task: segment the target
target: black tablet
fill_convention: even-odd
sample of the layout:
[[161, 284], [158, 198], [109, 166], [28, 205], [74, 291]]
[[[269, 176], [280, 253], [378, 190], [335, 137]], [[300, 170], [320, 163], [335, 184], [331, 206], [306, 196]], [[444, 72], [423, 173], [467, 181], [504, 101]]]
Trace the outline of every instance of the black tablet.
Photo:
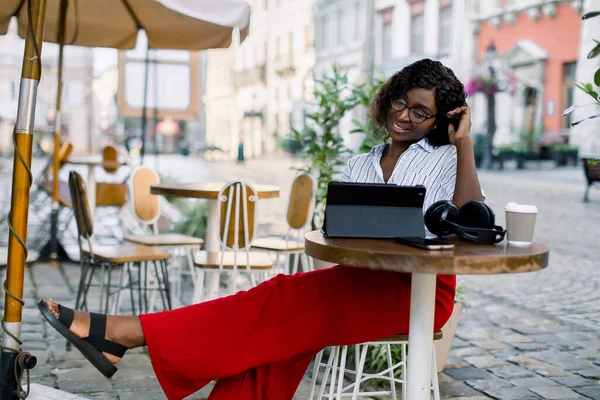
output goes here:
[[390, 239], [407, 236], [424, 237], [425, 233], [423, 213], [423, 206], [426, 190], [424, 186], [401, 186], [389, 184], [330, 182], [328, 186], [323, 232], [328, 237], [381, 238]]

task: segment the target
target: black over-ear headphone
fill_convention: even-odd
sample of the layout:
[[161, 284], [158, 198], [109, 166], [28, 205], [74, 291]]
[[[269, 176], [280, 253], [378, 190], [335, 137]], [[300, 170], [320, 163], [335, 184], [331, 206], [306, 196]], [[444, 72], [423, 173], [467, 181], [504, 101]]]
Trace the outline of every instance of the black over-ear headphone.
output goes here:
[[495, 225], [495, 215], [492, 209], [486, 203], [479, 201], [470, 201], [459, 208], [453, 201], [442, 200], [434, 203], [427, 210], [424, 218], [427, 229], [432, 233], [440, 237], [449, 235], [454, 233], [461, 237], [477, 243], [488, 244], [493, 244], [498, 243], [503, 240], [506, 233], [506, 230], [500, 226]]

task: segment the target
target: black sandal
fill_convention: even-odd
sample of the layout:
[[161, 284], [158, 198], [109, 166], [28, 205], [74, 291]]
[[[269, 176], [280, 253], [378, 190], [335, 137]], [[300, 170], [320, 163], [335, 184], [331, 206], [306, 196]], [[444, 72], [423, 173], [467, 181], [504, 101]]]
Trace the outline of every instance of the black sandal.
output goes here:
[[106, 323], [106, 315], [94, 313], [90, 313], [90, 329], [88, 337], [81, 338], [69, 330], [74, 318], [74, 312], [72, 309], [59, 305], [59, 318], [57, 319], [46, 306], [43, 300], [38, 303], [38, 307], [44, 317], [52, 326], [56, 330], [69, 342], [75, 346], [91, 363], [95, 367], [108, 379], [119, 369], [107, 359], [102, 353], [103, 352], [122, 358], [128, 348], [112, 341], [105, 339]]

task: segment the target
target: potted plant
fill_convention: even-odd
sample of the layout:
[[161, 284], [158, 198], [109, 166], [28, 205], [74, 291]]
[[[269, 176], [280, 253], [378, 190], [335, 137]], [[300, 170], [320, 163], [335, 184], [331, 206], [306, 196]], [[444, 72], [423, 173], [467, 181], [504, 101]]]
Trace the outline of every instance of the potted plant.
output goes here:
[[301, 151], [303, 147], [299, 141], [294, 138], [290, 137], [284, 137], [279, 140], [278, 146], [285, 152], [292, 155], [295, 155]]
[[464, 281], [458, 281], [456, 287], [455, 302], [453, 311], [449, 319], [442, 328], [443, 338], [434, 342], [435, 353], [436, 355], [437, 371], [442, 372], [454, 337], [456, 332], [457, 327], [463, 312], [463, 307], [468, 306], [468, 295], [465, 289], [465, 285]]
[[[466, 291], [464, 281], [459, 281], [456, 286], [455, 303], [453, 311], [449, 319], [442, 328], [443, 338], [434, 342], [437, 367], [437, 372], [442, 372], [446, 360], [459, 322], [463, 311], [463, 307], [468, 307], [468, 295]], [[373, 372], [380, 371], [387, 367], [387, 358], [384, 345], [375, 345], [370, 349], [365, 362], [365, 370]], [[401, 345], [391, 345], [392, 361], [394, 364], [400, 362], [402, 358]], [[348, 362], [353, 363], [354, 352], [348, 352]], [[401, 378], [402, 369], [397, 369], [395, 373], [396, 378]]]
[[307, 161], [304, 167], [294, 168], [298, 171], [307, 173], [316, 177], [317, 182], [315, 210], [311, 224], [313, 229], [320, 227], [327, 194], [328, 183], [337, 177], [345, 163], [343, 160], [345, 155], [351, 153], [344, 144], [344, 140], [339, 131], [338, 127], [342, 118], [346, 113], [357, 105], [357, 100], [348, 81], [347, 75], [338, 66], [334, 65], [332, 70], [333, 74], [315, 82], [316, 86], [314, 93], [313, 111], [307, 114], [308, 123], [300, 130], [292, 128], [291, 138], [296, 140], [301, 146], [301, 155]]
[[[362, 143], [359, 149], [359, 153], [367, 153], [376, 145], [383, 143], [381, 140], [376, 138], [374, 132], [373, 127], [368, 117], [367, 116], [367, 121], [363, 122], [357, 119], [353, 119], [353, 123], [355, 127], [350, 133], [363, 134], [364, 138]], [[357, 105], [363, 107], [366, 111], [369, 108], [371, 101], [377, 92], [386, 81], [383, 76], [380, 76], [375, 79], [373, 83], [368, 83], [360, 85], [353, 90]]]
[[566, 143], [560, 143], [552, 146], [551, 151], [552, 157], [555, 162], [557, 166], [561, 166], [568, 165], [570, 160], [574, 166], [577, 164], [578, 154], [578, 148], [570, 145]]
[[[600, 105], [600, 95], [597, 90], [600, 86], [600, 67], [595, 72], [593, 77], [593, 82], [581, 82], [575, 85], [578, 89], [590, 96], [594, 101], [591, 103], [580, 105], [574, 105], [565, 110], [562, 115], [565, 116], [579, 108], [592, 106], [596, 107], [596, 111], [592, 114], [571, 124], [572, 128], [573, 127], [587, 120], [600, 118], [600, 113], [597, 112], [598, 108]], [[595, 42], [594, 46], [590, 51], [587, 56], [588, 59], [592, 59], [600, 56], [600, 41], [595, 39], [592, 40]], [[582, 16], [582, 20], [584, 20], [600, 16], [600, 10], [596, 10], [594, 11], [588, 12]], [[587, 162], [595, 163], [599, 161], [595, 159], [591, 159]]]

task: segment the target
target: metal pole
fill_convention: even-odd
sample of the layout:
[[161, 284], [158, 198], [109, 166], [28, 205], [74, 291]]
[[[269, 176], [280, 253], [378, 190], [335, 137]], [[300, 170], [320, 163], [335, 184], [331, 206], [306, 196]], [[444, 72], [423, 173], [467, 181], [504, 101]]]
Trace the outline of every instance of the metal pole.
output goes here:
[[[13, 139], [15, 147], [14, 152], [11, 204], [9, 223], [11, 228], [8, 247], [8, 260], [5, 286], [4, 315], [2, 326], [4, 333], [0, 358], [0, 398], [8, 400], [19, 399], [20, 382], [16, 382], [15, 367], [19, 355], [21, 343], [20, 337], [22, 316], [24, 273], [27, 254], [26, 242], [30, 186], [32, 182], [31, 170], [32, 142], [38, 84], [41, 76], [41, 52], [45, 22], [46, 0], [27, 0], [29, 20], [23, 60], [17, 116]], [[23, 369], [18, 366], [17, 373]]]
[[56, 103], [56, 116], [55, 121], [54, 144], [53, 177], [53, 202], [51, 226], [51, 244], [50, 261], [53, 263], [58, 263], [58, 242], [57, 235], [59, 203], [59, 172], [60, 168], [59, 157], [61, 122], [61, 102], [63, 83], [63, 59], [65, 38], [66, 22], [66, 16], [68, 0], [61, 0], [59, 8], [59, 22], [57, 30], [57, 34], [59, 49]]
[[153, 62], [153, 84], [154, 92], [153, 101], [154, 105], [153, 110], [153, 125], [152, 129], [153, 133], [153, 143], [155, 162], [155, 170], [157, 171], [159, 170], [158, 159], [157, 127], [158, 121], [158, 103], [159, 99], [158, 94], [158, 63], [156, 59]]
[[140, 151], [140, 164], [143, 164], [144, 160], [145, 148], [146, 135], [147, 113], [147, 104], [148, 90], [149, 68], [149, 56], [150, 50], [149, 43], [148, 41], [147, 47], [145, 65], [144, 88], [144, 95], [142, 113], [142, 122], [141, 120], [142, 128], [142, 143]]

